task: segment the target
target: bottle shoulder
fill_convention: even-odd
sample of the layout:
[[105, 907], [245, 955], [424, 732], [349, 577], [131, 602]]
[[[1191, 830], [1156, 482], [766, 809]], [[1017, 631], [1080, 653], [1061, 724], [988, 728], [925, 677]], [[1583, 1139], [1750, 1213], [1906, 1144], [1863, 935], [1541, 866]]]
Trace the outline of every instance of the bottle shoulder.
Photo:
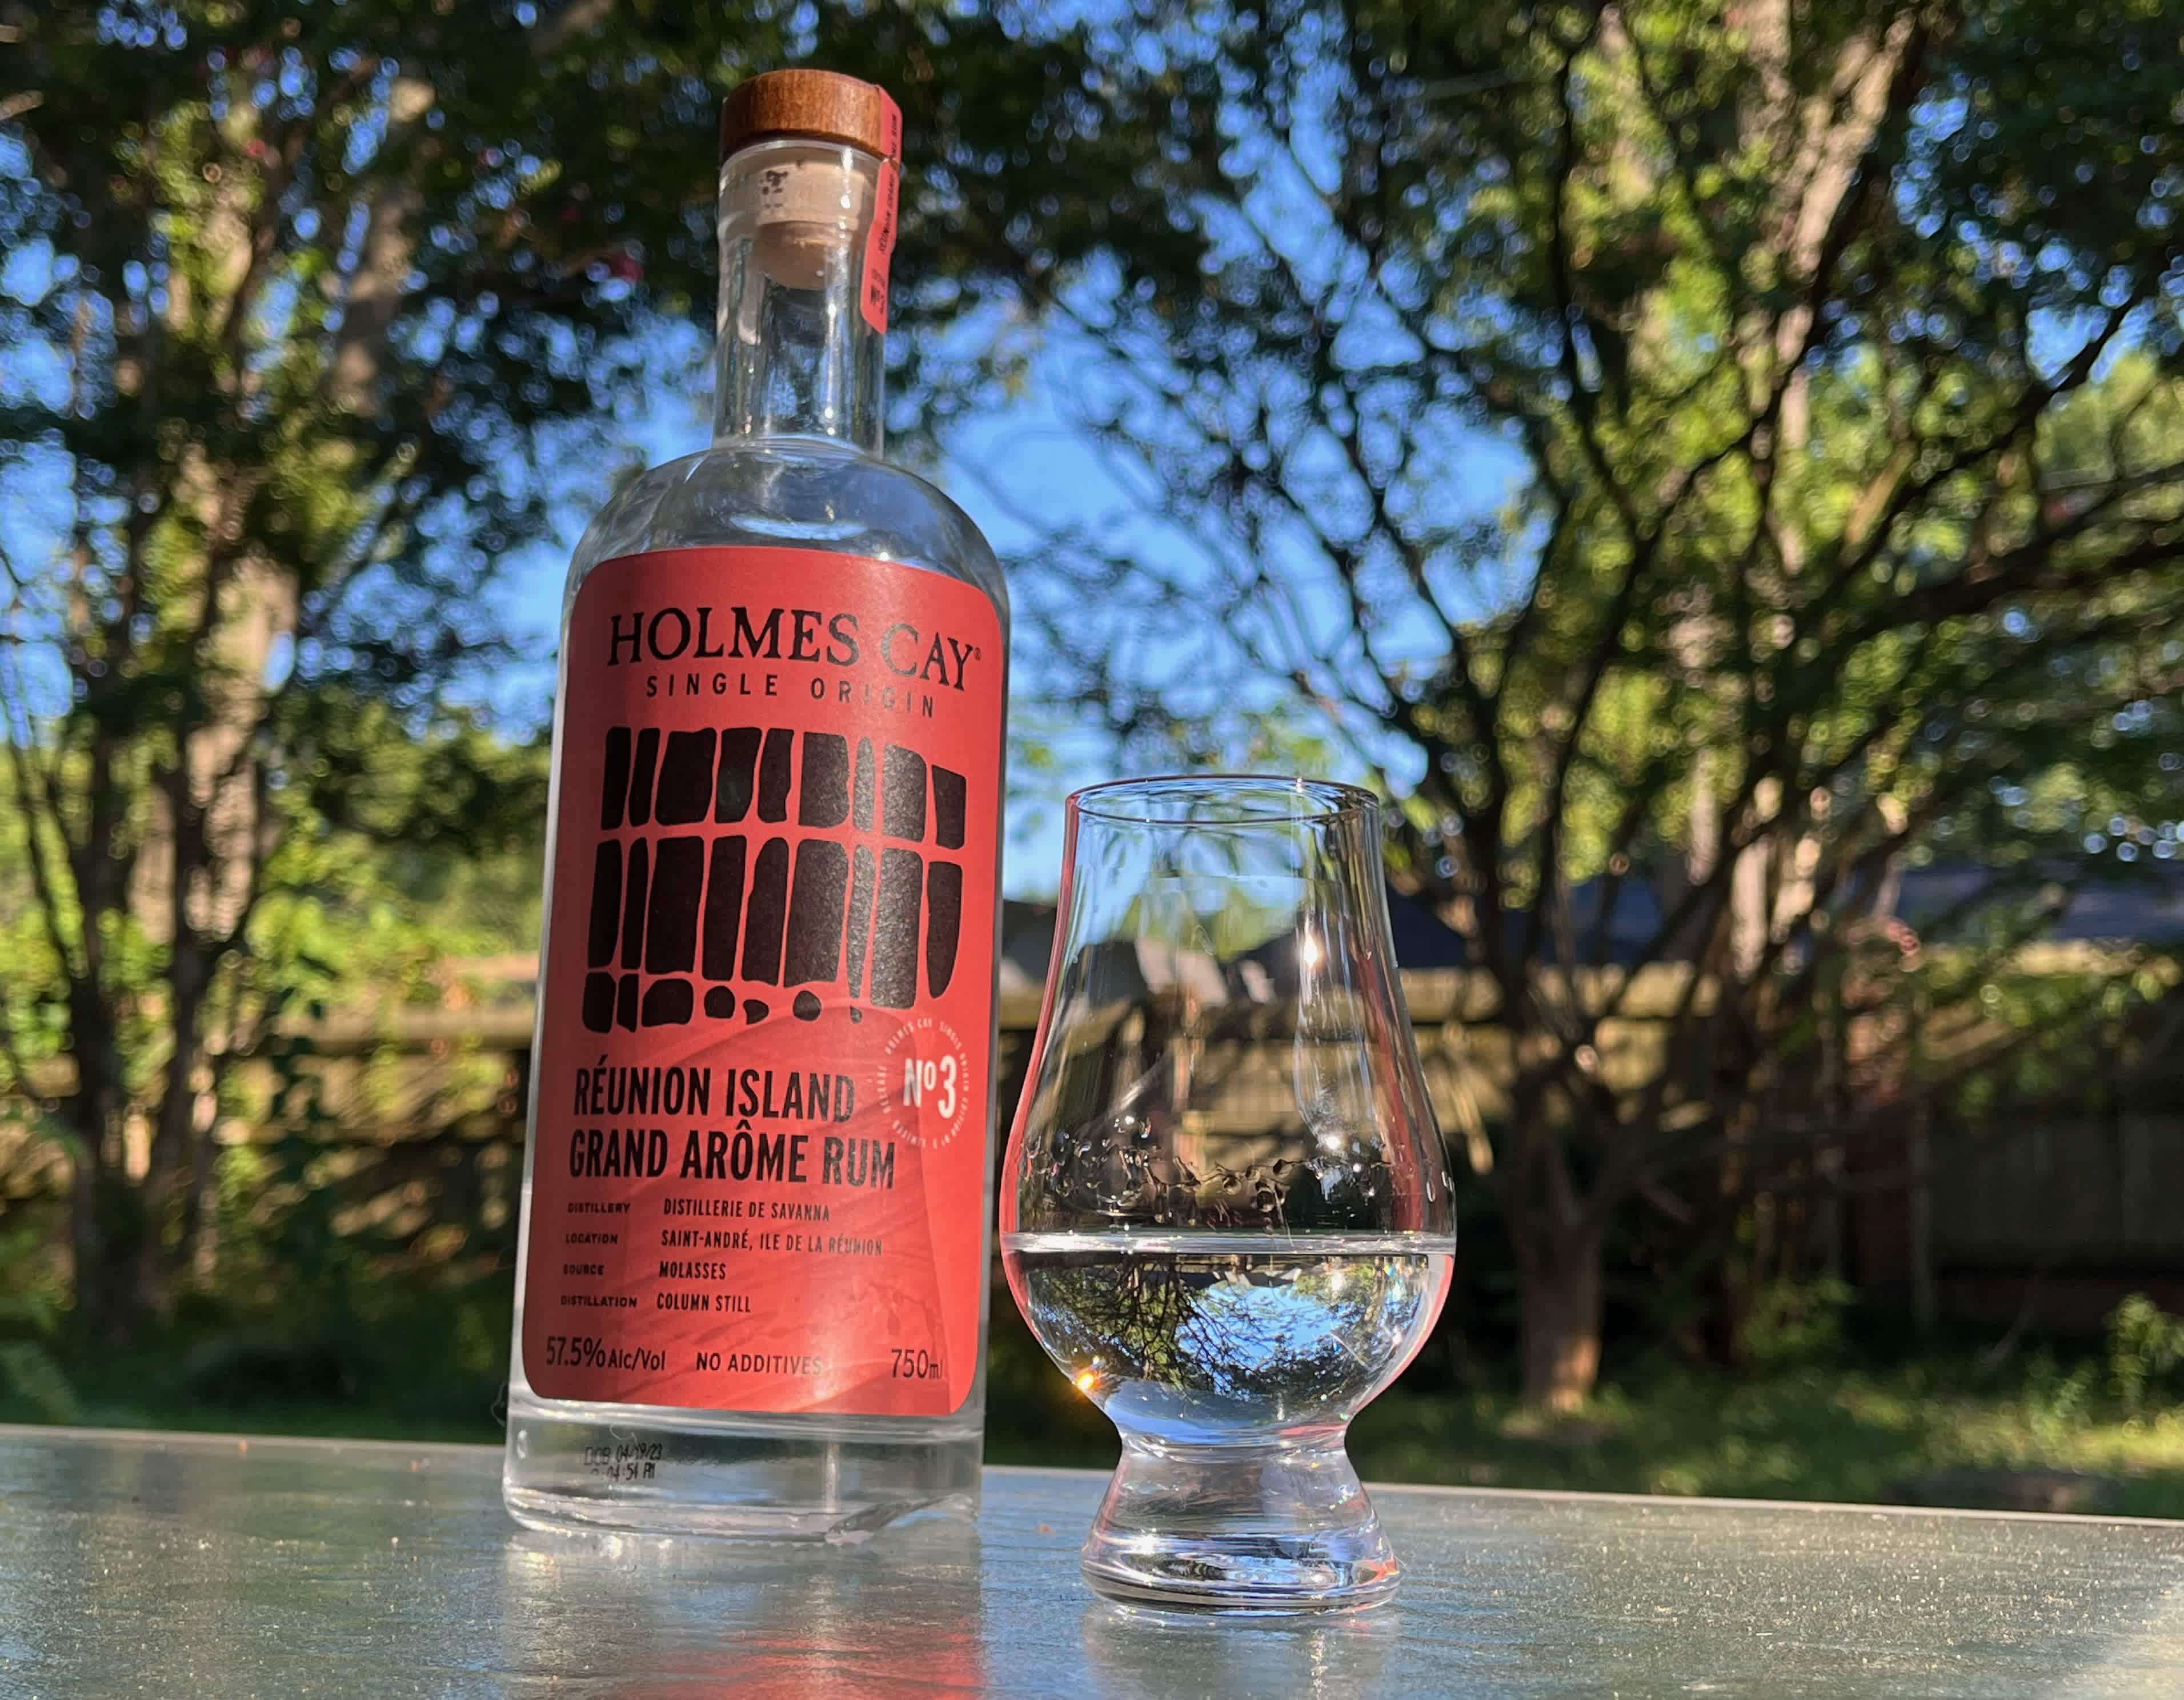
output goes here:
[[601, 561], [648, 551], [689, 547], [749, 545], [815, 549], [899, 561], [972, 583], [989, 596], [1007, 628], [1008, 591], [998, 560], [972, 520], [944, 493], [917, 475], [862, 452], [820, 440], [760, 439], [718, 444], [649, 469], [624, 485], [594, 516], [574, 553], [565, 590], [564, 615], [585, 577]]

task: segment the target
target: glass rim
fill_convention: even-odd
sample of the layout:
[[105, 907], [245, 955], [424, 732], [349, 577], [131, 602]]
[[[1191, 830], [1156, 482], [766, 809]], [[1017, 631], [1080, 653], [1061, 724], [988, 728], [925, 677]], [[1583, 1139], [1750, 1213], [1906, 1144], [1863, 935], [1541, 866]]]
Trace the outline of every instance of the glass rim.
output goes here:
[[[1067, 812], [1114, 824], [1206, 828], [1247, 828], [1254, 826], [1334, 822], [1375, 816], [1380, 805], [1376, 794], [1358, 786], [1295, 775], [1223, 772], [1213, 774], [1161, 774], [1109, 780], [1077, 789], [1067, 796]], [[1200, 801], [1229, 805], [1236, 812], [1207, 818], [1188, 813], [1188, 805]], [[1163, 811], [1159, 805], [1180, 802], [1185, 807], [1177, 811]], [[1264, 799], [1266, 807], [1243, 806], [1251, 798]]]

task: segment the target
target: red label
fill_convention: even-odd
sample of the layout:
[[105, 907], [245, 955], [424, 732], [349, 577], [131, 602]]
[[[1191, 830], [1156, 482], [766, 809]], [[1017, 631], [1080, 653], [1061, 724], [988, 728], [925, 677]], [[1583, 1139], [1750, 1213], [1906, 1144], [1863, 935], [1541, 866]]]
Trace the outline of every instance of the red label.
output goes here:
[[888, 323], [889, 267], [897, 231], [902, 121], [899, 108], [890, 97], [882, 96], [885, 153], [877, 182], [874, 216], [867, 232], [861, 295], [861, 313], [872, 330], [883, 334]]
[[962, 1406], [977, 1371], [990, 1097], [995, 893], [1005, 683], [1003, 638], [993, 604], [975, 587], [903, 564], [799, 549], [716, 548], [660, 551], [602, 562], [580, 588], [568, 625], [525, 1288], [522, 1357], [529, 1384], [548, 1397], [766, 1412], [942, 1414]]

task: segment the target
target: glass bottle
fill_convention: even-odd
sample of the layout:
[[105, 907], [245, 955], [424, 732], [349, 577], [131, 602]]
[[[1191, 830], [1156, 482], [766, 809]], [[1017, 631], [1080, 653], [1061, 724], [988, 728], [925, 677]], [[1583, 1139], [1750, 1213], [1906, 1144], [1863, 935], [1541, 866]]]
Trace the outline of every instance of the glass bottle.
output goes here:
[[596, 516], [574, 555], [565, 597], [540, 989], [523, 1198], [504, 1494], [528, 1524], [849, 1540], [912, 1512], [974, 1513], [982, 1453], [1007, 603], [995, 557], [970, 520], [937, 489], [881, 459], [887, 252], [893, 241], [900, 119], [880, 90], [830, 73], [790, 70], [740, 86], [723, 109], [716, 439], [710, 448], [643, 474]]

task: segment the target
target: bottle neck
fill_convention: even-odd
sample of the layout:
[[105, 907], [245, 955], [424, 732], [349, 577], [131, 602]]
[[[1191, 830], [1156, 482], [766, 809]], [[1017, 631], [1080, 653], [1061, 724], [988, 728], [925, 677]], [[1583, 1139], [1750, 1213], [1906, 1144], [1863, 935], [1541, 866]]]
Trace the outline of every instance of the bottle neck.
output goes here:
[[861, 308], [867, 241], [876, 208], [881, 161], [859, 148], [817, 142], [775, 139], [738, 149], [722, 166], [718, 218], [720, 278], [715, 438], [800, 437], [833, 439], [878, 456], [883, 443], [883, 334], [872, 326]]

